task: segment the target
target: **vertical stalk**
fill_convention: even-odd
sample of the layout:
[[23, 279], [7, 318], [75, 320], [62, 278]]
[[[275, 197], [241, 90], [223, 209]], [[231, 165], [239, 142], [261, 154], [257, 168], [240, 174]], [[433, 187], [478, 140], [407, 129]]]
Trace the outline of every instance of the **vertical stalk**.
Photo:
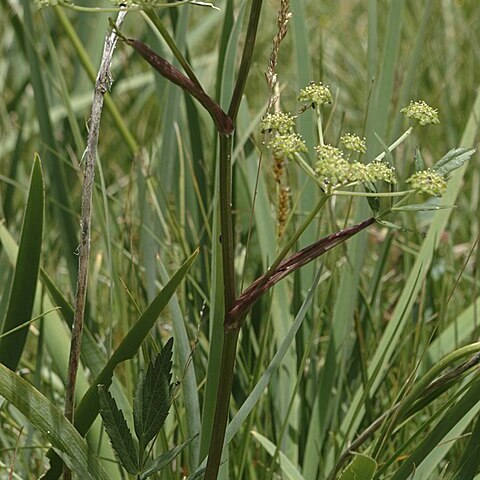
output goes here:
[[225, 331], [224, 336], [221, 365], [217, 395], [214, 422], [204, 480], [216, 480], [220, 465], [223, 449], [225, 434], [228, 418], [230, 397], [232, 388], [236, 351], [237, 342], [239, 334], [239, 329], [229, 331]]
[[234, 261], [233, 236], [232, 207], [232, 168], [231, 163], [232, 135], [228, 135], [220, 134], [220, 163], [219, 167], [220, 191], [220, 217], [223, 270], [224, 298], [225, 314], [233, 307], [235, 299]]
[[[102, 59], [95, 85], [94, 97], [91, 111], [87, 144], [85, 166], [82, 189], [81, 210], [81, 240], [79, 252], [79, 262], [74, 316], [67, 376], [65, 391], [65, 404], [64, 413], [66, 418], [73, 424], [74, 418], [76, 381], [80, 359], [81, 346], [87, 290], [90, 250], [91, 212], [95, 170], [100, 123], [105, 94], [110, 87], [112, 82], [109, 72], [113, 54], [117, 41], [116, 33], [112, 32], [106, 37]], [[120, 27], [127, 12], [119, 12], [116, 25]], [[70, 480], [72, 476], [70, 470], [65, 467], [64, 472], [64, 480]]]
[[[220, 149], [220, 164], [219, 168], [220, 186], [220, 216], [223, 271], [225, 320], [236, 301], [234, 270], [234, 250], [232, 212], [232, 168], [231, 161], [232, 139], [233, 132], [223, 133], [219, 131]], [[228, 414], [234, 371], [237, 341], [239, 334], [239, 328], [225, 328], [220, 372], [213, 427], [205, 476], [205, 480], [217, 480], [222, 454], [226, 428], [228, 420]], [[259, 18], [263, 0], [252, 0], [252, 3], [243, 54], [235, 87], [228, 112], [228, 115], [234, 125], [251, 65], [255, 41], [258, 28]]]

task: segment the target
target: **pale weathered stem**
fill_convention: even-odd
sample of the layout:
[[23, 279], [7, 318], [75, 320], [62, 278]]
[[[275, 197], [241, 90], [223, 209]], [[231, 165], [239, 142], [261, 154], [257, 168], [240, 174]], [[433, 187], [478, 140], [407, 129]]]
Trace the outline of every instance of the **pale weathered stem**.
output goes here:
[[[81, 201], [81, 209], [79, 259], [74, 316], [72, 331], [68, 369], [66, 385], [65, 417], [73, 424], [75, 389], [80, 356], [86, 299], [90, 250], [92, 196], [94, 184], [95, 167], [100, 124], [105, 94], [110, 88], [112, 81], [110, 74], [110, 67], [114, 50], [117, 42], [117, 35], [112, 30], [106, 36], [102, 58], [95, 85], [94, 95], [88, 127], [88, 133]], [[118, 13], [116, 24], [118, 29], [122, 25], [126, 12], [122, 11]], [[65, 469], [64, 480], [71, 479], [71, 472]]]

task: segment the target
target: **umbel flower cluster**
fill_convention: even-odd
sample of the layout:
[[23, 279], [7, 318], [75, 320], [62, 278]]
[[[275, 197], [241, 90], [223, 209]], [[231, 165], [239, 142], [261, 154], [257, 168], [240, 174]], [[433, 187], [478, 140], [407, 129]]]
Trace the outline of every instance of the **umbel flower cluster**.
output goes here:
[[[395, 171], [391, 165], [383, 161], [384, 154], [367, 164], [349, 159], [351, 153], [365, 154], [367, 150], [365, 139], [353, 133], [345, 133], [340, 140], [342, 148], [333, 145], [325, 144], [321, 138], [321, 144], [316, 147], [316, 161], [313, 169], [306, 167], [305, 170], [314, 174], [317, 182], [324, 186], [326, 191], [332, 191], [337, 188], [359, 184], [366, 184], [379, 181], [393, 184], [397, 183]], [[305, 143], [299, 134], [295, 132], [295, 117], [289, 113], [277, 112], [265, 116], [261, 122], [261, 132], [269, 134], [267, 145], [275, 158], [288, 158], [296, 161], [304, 165], [305, 163], [300, 154], [308, 151]], [[413, 189], [434, 196], [441, 196], [445, 192], [446, 182], [443, 177], [431, 169], [417, 172], [410, 177], [407, 181]], [[332, 103], [333, 99], [331, 92], [328, 86], [322, 83], [312, 83], [298, 93], [298, 100], [312, 106], [320, 116], [318, 108], [324, 104]], [[439, 123], [438, 112], [423, 101], [412, 102], [400, 111], [421, 125]], [[411, 133], [411, 126], [406, 137]]]

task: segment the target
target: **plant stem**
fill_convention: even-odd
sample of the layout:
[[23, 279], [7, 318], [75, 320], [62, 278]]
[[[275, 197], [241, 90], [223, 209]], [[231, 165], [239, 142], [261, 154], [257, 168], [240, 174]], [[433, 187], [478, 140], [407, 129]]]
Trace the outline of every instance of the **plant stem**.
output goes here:
[[[72, 331], [68, 369], [65, 392], [65, 416], [72, 424], [74, 419], [74, 404], [76, 380], [79, 365], [88, 279], [88, 272], [90, 252], [90, 241], [92, 198], [100, 123], [105, 94], [111, 86], [111, 80], [109, 72], [111, 62], [118, 36], [112, 31], [111, 34], [106, 38], [101, 62], [96, 81], [89, 126], [84, 176], [82, 188], [81, 211], [81, 236], [79, 254], [79, 263], [75, 304], [75, 310]], [[117, 17], [116, 25], [120, 27], [127, 12], [120, 12]], [[64, 473], [64, 480], [71, 480], [71, 472], [65, 468]]]
[[[388, 147], [388, 151], [391, 152], [407, 138], [409, 137], [413, 130], [413, 126], [411, 126], [394, 142]], [[386, 156], [386, 152], [384, 151], [376, 157], [375, 157], [373, 161], [381, 161]]]
[[232, 176], [231, 159], [232, 135], [220, 135], [220, 163], [219, 167], [220, 189], [220, 214], [221, 236], [223, 266], [224, 300], [225, 312], [229, 312], [235, 301], [234, 255], [233, 242], [232, 201], [232, 194], [231, 190]]
[[237, 343], [239, 333], [239, 329], [234, 330], [225, 331], [224, 335], [221, 365], [217, 395], [213, 429], [212, 434], [204, 480], [216, 480], [218, 475], [221, 460], [226, 429], [228, 418], [229, 405], [232, 387]]

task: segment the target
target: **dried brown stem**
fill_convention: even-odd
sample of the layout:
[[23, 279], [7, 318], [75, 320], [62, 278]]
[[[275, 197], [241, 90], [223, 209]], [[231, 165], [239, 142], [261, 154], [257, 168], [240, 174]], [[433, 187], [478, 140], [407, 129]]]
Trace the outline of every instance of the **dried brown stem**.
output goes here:
[[[92, 198], [100, 123], [105, 94], [109, 89], [112, 82], [109, 71], [112, 58], [118, 36], [112, 32], [106, 36], [102, 58], [95, 85], [94, 95], [89, 123], [89, 130], [87, 144], [85, 166], [82, 189], [81, 206], [81, 234], [79, 252], [79, 266], [78, 270], [74, 317], [73, 324], [66, 387], [65, 416], [72, 424], [74, 419], [75, 399], [75, 388], [79, 364], [87, 290], [90, 249], [91, 216], [92, 204]], [[118, 29], [123, 22], [126, 12], [119, 12], [116, 23]], [[71, 472], [67, 468], [64, 472], [64, 480], [71, 480]]]

